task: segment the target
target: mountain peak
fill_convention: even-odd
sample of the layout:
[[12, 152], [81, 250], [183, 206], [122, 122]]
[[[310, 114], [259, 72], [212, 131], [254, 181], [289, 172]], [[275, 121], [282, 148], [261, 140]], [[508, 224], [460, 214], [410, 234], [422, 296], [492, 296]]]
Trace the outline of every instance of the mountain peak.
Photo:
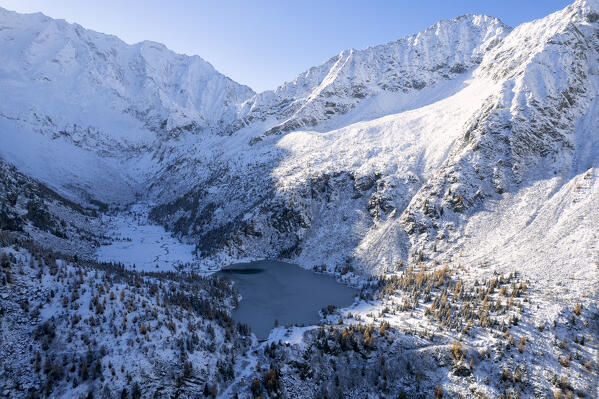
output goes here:
[[[11, 91], [18, 80], [33, 92], [46, 92], [46, 98], [38, 101], [34, 94], [30, 99], [22, 92], [13, 105], [5, 104], [0, 111], [15, 118], [28, 119], [31, 115], [23, 115], [29, 108], [55, 122], [61, 121], [63, 112], [56, 111], [58, 103], [68, 110], [72, 99], [84, 94], [89, 98], [105, 98], [100, 107], [106, 106], [105, 113], [109, 115], [125, 113], [132, 116], [145, 127], [158, 133], [184, 127], [188, 130], [219, 130], [235, 118], [236, 105], [255, 94], [251, 89], [234, 81], [220, 73], [210, 64], [199, 56], [189, 56], [172, 52], [164, 44], [150, 41], [128, 44], [117, 37], [93, 31], [60, 19], [54, 19], [41, 14], [22, 14], [0, 9], [0, 51], [6, 57], [0, 68], [0, 74], [11, 77], [0, 82], [0, 90]], [[114, 129], [109, 124], [110, 118], [103, 118], [93, 127], [111, 136]], [[56, 125], [51, 129], [69, 131], [68, 126]], [[17, 106], [18, 100], [29, 106]]]
[[467, 14], [462, 14], [453, 18], [440, 20], [436, 23], [432, 25], [435, 26], [444, 22], [457, 23], [465, 21], [469, 22], [475, 25], [495, 24], [499, 24], [503, 25], [507, 27], [499, 18], [486, 14], [466, 13]]
[[577, 0], [574, 4], [575, 6], [580, 7], [586, 9], [590, 11], [599, 11], [599, 0]]
[[241, 116], [252, 120], [258, 119], [263, 120], [272, 115], [272, 109], [278, 109], [276, 117], [280, 123], [268, 131], [266, 135], [314, 126], [335, 116], [346, 113], [364, 99], [383, 93], [404, 93], [418, 91], [472, 70], [480, 63], [485, 52], [495, 47], [512, 29], [496, 18], [485, 15], [465, 14], [452, 19], [440, 20], [425, 30], [387, 43], [358, 50], [351, 49], [342, 51], [319, 66], [311, 68], [297, 77], [294, 81], [283, 84], [275, 90], [259, 94], [245, 104]]
[[557, 14], [561, 13], [565, 13], [570, 16], [570, 20], [574, 20], [581, 21], [585, 23], [591, 23], [596, 22], [599, 18], [599, 0], [576, 0], [576, 1], [562, 10], [557, 12]]

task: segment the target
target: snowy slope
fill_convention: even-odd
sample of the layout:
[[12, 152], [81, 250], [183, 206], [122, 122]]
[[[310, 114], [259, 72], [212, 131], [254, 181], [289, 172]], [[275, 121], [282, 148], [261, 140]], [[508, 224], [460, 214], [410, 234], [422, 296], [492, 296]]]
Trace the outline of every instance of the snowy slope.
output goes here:
[[[404, 163], [402, 175], [394, 176], [395, 181], [412, 180], [414, 176], [404, 173], [419, 155], [427, 152], [431, 155], [414, 166], [416, 175], [423, 173], [443, 160], [444, 154], [457, 131], [450, 129], [476, 109], [476, 102], [462, 108], [464, 114], [447, 124], [449, 116], [440, 123], [434, 121], [434, 116], [446, 99], [470, 86], [473, 69], [480, 63], [483, 52], [497, 45], [510, 29], [494, 18], [469, 15], [439, 23], [421, 33], [388, 44], [346, 54], [350, 61], [336, 58], [299, 76], [293, 83], [286, 84], [274, 91], [258, 94], [243, 104], [240, 116], [241, 128], [230, 137], [202, 137], [183, 146], [164, 146], [159, 156], [165, 160], [159, 172], [160, 183], [152, 186], [152, 193], [165, 202], [174, 191], [176, 199], [160, 206], [151, 216], [182, 236], [194, 235], [199, 249], [206, 255], [219, 253], [217, 264], [228, 257], [250, 257], [281, 256], [297, 252], [305, 239], [322, 240], [321, 233], [330, 236], [311, 257], [319, 261], [343, 262], [373, 223], [367, 208], [371, 191], [355, 198], [354, 183], [344, 179], [336, 189], [346, 193], [339, 197], [339, 206], [326, 205], [321, 198], [301, 199], [312, 191], [312, 178], [323, 181], [329, 172], [341, 173], [351, 180], [379, 173], [373, 167], [400, 153], [396, 163]], [[343, 128], [392, 115], [399, 115], [412, 110], [415, 121], [394, 124], [375, 123], [371, 142], [372, 154], [379, 150], [380, 155], [358, 171], [358, 167], [342, 168], [345, 163], [358, 163], [369, 156], [367, 151], [358, 156], [359, 149], [354, 149], [355, 140]], [[296, 132], [285, 137], [287, 121], [298, 121], [303, 112], [314, 118], [309, 124], [291, 122], [293, 127], [306, 126], [324, 135], [331, 129], [339, 129], [337, 146], [315, 152], [308, 148], [295, 148]], [[326, 168], [300, 171], [295, 184], [302, 192], [297, 195], [284, 188], [284, 169], [301, 167], [308, 159], [316, 161], [340, 150], [327, 163], [341, 162], [334, 172]], [[439, 149], [423, 149], [435, 132], [419, 133], [442, 126], [446, 133], [440, 133]], [[343, 251], [335, 251], [334, 237], [339, 234], [352, 235]], [[396, 141], [422, 140], [410, 149], [396, 148]], [[420, 118], [417, 109], [424, 108], [431, 112], [427, 118]], [[423, 183], [419, 176], [419, 183], [402, 190], [411, 192]], [[327, 226], [339, 226], [339, 232], [325, 232]], [[326, 212], [333, 209], [345, 208], [348, 214]], [[377, 140], [387, 137], [383, 151]], [[489, 94], [485, 88], [476, 98], [480, 99]], [[413, 126], [416, 130], [413, 137], [405, 130]], [[320, 139], [319, 133], [310, 133], [316, 141]], [[320, 221], [323, 228], [309, 228]], [[397, 198], [403, 207], [407, 198]], [[322, 219], [325, 211], [332, 219]], [[349, 144], [353, 151], [343, 152]], [[447, 114], [460, 114], [457, 109]], [[461, 98], [476, 90], [469, 90]]]
[[28, 173], [43, 180], [56, 189], [80, 196], [82, 191], [102, 201], [127, 201], [143, 187], [148, 176], [143, 173], [153, 165], [149, 158], [161, 141], [170, 140], [185, 132], [208, 134], [218, 132], [235, 119], [237, 104], [253, 95], [252, 91], [217, 72], [210, 64], [197, 56], [190, 57], [173, 53], [161, 44], [149, 42], [128, 45], [116, 37], [98, 33], [39, 14], [23, 15], [0, 9], [0, 93], [5, 100], [0, 105], [0, 155]]
[[[597, 282], [596, 266], [599, 256], [592, 227], [597, 210], [596, 171], [598, 155], [596, 98], [597, 88], [597, 4], [579, 1], [562, 11], [515, 29], [484, 56], [472, 75], [465, 74], [437, 87], [421, 89], [422, 99], [415, 93], [386, 94], [336, 119], [349, 124], [331, 131], [319, 124], [314, 131], [296, 131], [279, 138], [268, 138], [248, 149], [241, 147], [224, 178], [210, 180], [213, 189], [198, 196], [197, 208], [201, 218], [195, 226], [192, 214], [179, 212], [170, 227], [180, 220], [199, 232], [201, 250], [223, 247], [216, 264], [241, 257], [285, 256], [307, 266], [324, 263], [331, 268], [347, 262], [370, 271], [393, 270], [399, 262], [417, 258], [444, 260], [454, 259], [459, 254], [481, 274], [491, 265], [504, 271], [522, 270], [527, 276], [551, 285], [571, 285], [570, 275], [579, 275], [580, 285], [571, 293], [593, 292]], [[243, 197], [227, 182], [249, 176]], [[376, 109], [385, 109], [397, 112], [377, 119]], [[570, 192], [583, 181], [589, 187], [575, 195]], [[218, 242], [206, 239], [218, 233]], [[229, 204], [218, 198], [237, 199]], [[212, 211], [202, 212], [209, 203]], [[264, 190], [274, 186], [274, 193]]]
[[12, 246], [3, 235], [0, 239], [3, 284], [0, 288], [3, 315], [0, 347], [2, 371], [0, 395], [4, 398], [22, 398], [43, 393], [45, 397], [57, 398], [86, 396], [117, 397], [168, 397], [172, 396], [199, 397], [205, 389], [206, 384], [227, 386], [238, 363], [244, 363], [242, 358], [253, 338], [242, 335], [228, 314], [234, 303], [234, 292], [229, 282], [215, 277], [203, 278], [197, 275], [186, 277], [171, 273], [156, 273], [145, 275], [126, 270], [119, 265], [77, 261], [27, 243]]
[[[475, 68], [419, 90], [380, 92], [362, 100], [350, 110], [312, 128], [278, 135], [259, 135], [268, 125], [256, 123], [237, 132], [234, 137], [203, 142], [200, 147], [209, 148], [213, 160], [178, 166], [185, 182], [193, 182], [199, 186], [153, 214], [155, 218], [182, 236], [194, 235], [203, 255], [216, 255], [216, 264], [239, 258], [288, 257], [307, 266], [324, 263], [333, 268], [348, 262], [369, 271], [392, 270], [398, 262], [423, 256], [436, 258], [441, 251], [458, 251], [465, 244], [464, 223], [490, 207], [499, 220], [512, 211], [509, 204], [494, 208], [499, 201], [510, 204], [522, 189], [560, 175], [565, 185], [576, 175], [584, 172], [597, 161], [596, 113], [594, 108], [596, 63], [596, 28], [590, 3], [578, 2], [564, 10], [540, 20], [520, 26], [485, 51]], [[468, 235], [468, 243], [475, 249], [486, 229]], [[526, 199], [529, 204], [545, 204], [552, 199], [544, 196]], [[557, 237], [546, 245], [560, 247]], [[592, 207], [596, 194], [592, 194], [586, 206]], [[331, 81], [332, 85], [343, 85], [344, 79]], [[360, 67], [367, 68], [371, 65], [364, 61]]]
[[[477, 106], [496, 91], [497, 85], [491, 81], [469, 79], [456, 82], [465, 87], [455, 94], [449, 92], [444, 99], [416, 109], [350, 125], [340, 129], [324, 133], [300, 131], [288, 134], [276, 144], [287, 150], [288, 158], [273, 171], [279, 190], [292, 193], [295, 187], [315, 175], [324, 174], [351, 173], [358, 182], [376, 179], [372, 192], [366, 191], [369, 212], [364, 212], [360, 230], [352, 232], [359, 238], [352, 244], [357, 246], [355, 254], [359, 262], [375, 270], [389, 266], [394, 262], [407, 256], [406, 234], [388, 229], [389, 225], [408, 204], [410, 199], [444, 161], [466, 122], [470, 119]], [[304, 260], [316, 263], [340, 261], [337, 242], [340, 235], [333, 226], [343, 226], [345, 223], [330, 223], [324, 220], [320, 231], [313, 237], [308, 236], [306, 245], [312, 253]], [[354, 204], [348, 203], [333, 207], [330, 213], [355, 213]], [[335, 249], [332, 259], [326, 258], [317, 248], [323, 244]]]
[[[125, 139], [135, 142], [143, 137], [143, 132], [123, 124], [124, 120], [106, 121], [104, 111], [114, 118], [120, 113], [126, 113], [121, 117], [137, 119], [146, 129], [167, 131], [177, 128], [187, 128], [197, 130], [221, 127], [234, 117], [235, 105], [254, 94], [249, 88], [237, 84], [216, 71], [211, 65], [199, 57], [175, 54], [159, 43], [147, 42], [130, 45], [113, 36], [97, 33], [64, 21], [51, 19], [40, 14], [21, 15], [3, 9], [0, 14], [2, 53], [5, 60], [1, 65], [2, 89], [20, 97], [3, 106], [2, 113], [10, 117], [30, 118], [35, 115], [43, 119], [48, 116], [54, 120], [50, 123], [61, 129], [73, 124], [97, 126], [114, 141]], [[34, 103], [24, 108], [24, 99]], [[71, 111], [64, 115], [58, 115], [59, 111]], [[105, 127], [101, 123], [115, 123]], [[80, 105], [75, 109], [69, 109], [73, 105]], [[50, 98], [55, 101], [43, 101]]]
[[[579, 1], [564, 10], [537, 21], [518, 27], [495, 49], [486, 56], [474, 76], [489, 77], [503, 84], [499, 95], [482, 110], [479, 117], [472, 120], [450, 156], [427, 186], [417, 194], [403, 216], [403, 223], [412, 234], [415, 247], [427, 251], [435, 244], [441, 251], [463, 245], [488, 248], [488, 244], [482, 245], [479, 240], [492, 234], [502, 251], [492, 256], [513, 267], [521, 266], [522, 258], [535, 264], [535, 268], [525, 268], [540, 278], [546, 271], [545, 263], [565, 256], [563, 267], [574, 272], [581, 267], [574, 253], [587, 253], [583, 274], [590, 276], [598, 255], [592, 243], [593, 233], [589, 224], [583, 223], [575, 229], [566, 215], [596, 215], [597, 193], [594, 188], [598, 155], [596, 151], [597, 131], [596, 109], [598, 53], [596, 14], [598, 9], [596, 2]], [[491, 220], [484, 218], [478, 228], [461, 231], [460, 226], [464, 221], [470, 226], [481, 217], [480, 210], [485, 215], [494, 214]], [[589, 188], [584, 195], [567, 194], [583, 180]], [[578, 235], [576, 249], [564, 243]], [[545, 274], [546, 279], [565, 278], [565, 274]], [[511, 242], [502, 242], [499, 238], [507, 234]], [[535, 43], [524, 50], [522, 42]], [[469, 240], [461, 239], [461, 234], [468, 234]], [[519, 260], [505, 261], [515, 255]], [[550, 226], [555, 233], [546, 235]], [[554, 215], [547, 219], [547, 211]], [[523, 245], [514, 247], [520, 240]]]

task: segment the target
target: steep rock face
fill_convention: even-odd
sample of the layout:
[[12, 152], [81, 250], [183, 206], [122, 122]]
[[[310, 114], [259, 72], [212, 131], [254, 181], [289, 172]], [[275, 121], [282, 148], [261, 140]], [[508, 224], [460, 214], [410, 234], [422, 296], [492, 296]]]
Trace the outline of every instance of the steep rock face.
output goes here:
[[[514, 193], [538, 180], [547, 180], [558, 176], [564, 185], [574, 176], [596, 165], [596, 157], [583, 159], [578, 156], [597, 140], [593, 131], [597, 126], [580, 127], [581, 121], [589, 111], [596, 95], [597, 64], [599, 44], [598, 38], [599, 27], [596, 22], [596, 5], [589, 2], [577, 2], [564, 10], [537, 21], [520, 26], [507, 36], [502, 44], [487, 54], [475, 74], [476, 78], [489, 78], [502, 82], [501, 91], [487, 101], [477, 115], [469, 122], [463, 135], [444, 164], [416, 196], [402, 216], [402, 223], [413, 240], [413, 254], [432, 248], [436, 240], [457, 240], [450, 232], [482, 208], [482, 204], [498, 199], [504, 193]], [[520, 43], [532, 43], [524, 48]]]
[[19, 172], [15, 168], [0, 159], [0, 232], [37, 242], [44, 247], [51, 248], [81, 255], [92, 259], [96, 249], [103, 240], [103, 227], [99, 216], [105, 205], [99, 202], [89, 207], [84, 207], [61, 196], [43, 184]]
[[244, 103], [241, 114], [244, 123], [273, 116], [276, 120], [275, 125], [267, 131], [266, 135], [313, 127], [338, 115], [347, 113], [363, 100], [384, 92], [411, 92], [432, 86], [446, 79], [451, 79], [470, 70], [480, 63], [485, 52], [496, 46], [511, 29], [495, 18], [479, 15], [465, 15], [454, 19], [441, 21], [422, 32], [390, 43], [361, 50], [346, 50], [319, 66], [312, 68], [300, 75], [292, 82], [284, 84], [275, 90], [258, 94]]

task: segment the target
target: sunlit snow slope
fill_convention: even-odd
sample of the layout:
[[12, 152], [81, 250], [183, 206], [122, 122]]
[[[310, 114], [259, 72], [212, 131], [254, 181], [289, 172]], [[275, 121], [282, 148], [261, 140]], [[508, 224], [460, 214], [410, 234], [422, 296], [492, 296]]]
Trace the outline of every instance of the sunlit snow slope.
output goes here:
[[144, 189], [148, 171], [154, 163], [149, 159], [161, 142], [177, 137], [183, 132], [211, 132], [221, 130], [235, 119], [236, 105], [253, 95], [251, 89], [236, 83], [216, 71], [209, 63], [196, 56], [190, 57], [173, 53], [162, 44], [150, 42], [128, 45], [116, 37], [95, 32], [39, 14], [24, 15], [0, 9], [0, 92], [4, 100], [0, 104], [0, 156], [17, 165], [29, 174], [38, 177], [57, 189], [79, 195], [83, 193], [104, 201], [129, 201], [134, 194]]

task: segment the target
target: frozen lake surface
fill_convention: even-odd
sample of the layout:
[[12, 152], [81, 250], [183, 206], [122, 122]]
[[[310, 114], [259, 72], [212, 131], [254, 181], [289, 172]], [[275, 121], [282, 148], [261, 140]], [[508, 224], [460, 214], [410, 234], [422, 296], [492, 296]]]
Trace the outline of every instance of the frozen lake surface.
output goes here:
[[250, 325], [251, 329], [259, 339], [266, 339], [276, 320], [280, 326], [296, 324], [318, 324], [320, 320], [319, 311], [329, 305], [344, 307], [351, 305], [358, 291], [346, 285], [339, 283], [330, 275], [318, 274], [304, 269], [296, 265], [275, 261], [264, 260], [248, 263], [233, 264], [221, 270], [220, 274], [232, 279], [243, 297], [239, 305], [234, 311], [232, 315], [236, 321]]

